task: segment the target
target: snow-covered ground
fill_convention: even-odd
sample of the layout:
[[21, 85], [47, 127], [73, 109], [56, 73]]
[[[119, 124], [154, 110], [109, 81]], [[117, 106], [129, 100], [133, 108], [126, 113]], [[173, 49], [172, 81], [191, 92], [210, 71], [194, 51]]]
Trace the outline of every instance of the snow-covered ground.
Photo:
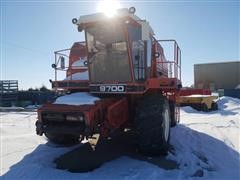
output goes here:
[[[177, 126], [171, 129], [171, 144], [174, 148], [166, 158], [177, 161], [179, 165], [179, 169], [169, 170], [165, 170], [147, 162], [133, 159], [129, 157], [125, 156], [112, 161], [105, 164], [91, 172], [85, 173], [69, 173], [71, 172], [56, 169], [53, 160], [60, 155], [74, 148], [75, 147], [59, 147], [47, 142], [45, 138], [35, 135], [35, 130], [36, 112], [1, 112], [1, 119], [0, 129], [1, 137], [1, 152], [0, 161], [1, 173], [3, 179], [81, 179], [85, 178], [92, 179], [188, 179], [240, 179], [240, 100], [223, 96], [218, 102], [220, 110], [208, 113], [196, 111], [189, 107], [185, 107], [181, 109], [181, 123]], [[197, 177], [203, 175], [203, 178]]]

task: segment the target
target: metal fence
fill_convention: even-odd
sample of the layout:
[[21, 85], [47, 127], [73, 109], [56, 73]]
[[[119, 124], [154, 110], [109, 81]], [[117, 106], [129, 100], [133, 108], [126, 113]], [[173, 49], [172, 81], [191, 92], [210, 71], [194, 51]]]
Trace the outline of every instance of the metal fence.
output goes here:
[[18, 99], [18, 81], [16, 80], [1, 80], [0, 83], [0, 106], [11, 106], [15, 105]]

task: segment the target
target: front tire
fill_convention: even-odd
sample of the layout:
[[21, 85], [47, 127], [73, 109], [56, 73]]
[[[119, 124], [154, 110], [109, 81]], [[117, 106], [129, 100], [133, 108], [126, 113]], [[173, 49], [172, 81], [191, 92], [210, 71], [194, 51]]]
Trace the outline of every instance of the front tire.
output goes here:
[[168, 147], [169, 149], [170, 129], [171, 122], [169, 104], [167, 98], [161, 95], [148, 95], [141, 100], [138, 105], [136, 112], [135, 120], [136, 136], [136, 143], [139, 150], [141, 152], [148, 155], [161, 155], [159, 154], [167, 155]]
[[45, 135], [48, 139], [49, 140], [54, 143], [56, 144], [63, 145], [73, 145], [78, 143], [79, 141], [79, 137], [75, 135], [65, 134], [49, 133], [44, 133]]

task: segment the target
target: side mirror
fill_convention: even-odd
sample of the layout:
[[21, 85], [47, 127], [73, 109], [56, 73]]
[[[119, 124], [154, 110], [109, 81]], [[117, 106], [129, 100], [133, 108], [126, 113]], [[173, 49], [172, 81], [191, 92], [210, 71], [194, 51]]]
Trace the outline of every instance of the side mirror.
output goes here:
[[135, 60], [138, 61], [140, 60], [140, 55], [135, 55]]
[[158, 52], [154, 52], [153, 54], [153, 58], [159, 58], [160, 57], [160, 53]]
[[88, 61], [84, 61], [84, 66], [88, 66]]
[[78, 26], [78, 32], [82, 32], [83, 30], [84, 29], [80, 26]]
[[65, 69], [65, 59], [62, 55], [60, 58], [60, 65], [61, 69]]

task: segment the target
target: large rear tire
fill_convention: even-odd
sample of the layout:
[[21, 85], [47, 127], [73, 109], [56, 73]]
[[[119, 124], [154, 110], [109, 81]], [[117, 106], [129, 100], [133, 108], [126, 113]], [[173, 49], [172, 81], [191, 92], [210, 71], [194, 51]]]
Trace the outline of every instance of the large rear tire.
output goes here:
[[149, 95], [144, 97], [139, 103], [136, 110], [135, 120], [136, 136], [136, 143], [139, 150], [141, 152], [148, 155], [167, 155], [168, 150], [169, 146], [170, 130], [170, 126], [171, 122], [170, 115], [169, 104], [167, 98], [161, 95]]
[[49, 140], [52, 142], [56, 144], [65, 145], [70, 145], [77, 144], [79, 141], [79, 137], [75, 135], [65, 134], [49, 133], [44, 133], [45, 135], [48, 139]]
[[171, 118], [171, 127], [172, 127], [176, 126], [178, 122], [176, 116], [176, 109], [177, 111], [176, 107], [177, 109], [176, 104], [174, 101], [169, 101], [170, 116]]

